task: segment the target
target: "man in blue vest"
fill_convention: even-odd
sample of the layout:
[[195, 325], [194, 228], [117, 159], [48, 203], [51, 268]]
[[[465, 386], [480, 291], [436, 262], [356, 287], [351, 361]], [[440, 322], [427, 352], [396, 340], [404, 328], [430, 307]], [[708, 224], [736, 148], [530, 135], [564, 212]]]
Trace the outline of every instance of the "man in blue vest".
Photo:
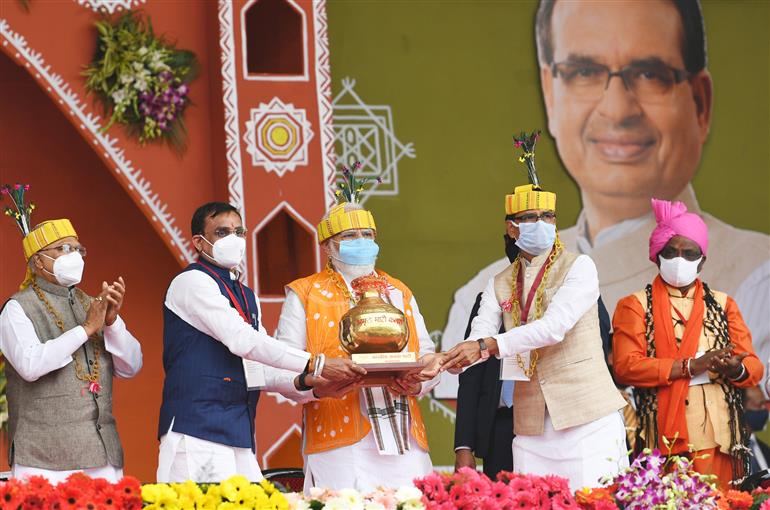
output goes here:
[[193, 243], [200, 255], [198, 262], [190, 265], [171, 282], [164, 302], [164, 363], [165, 377], [158, 433], [160, 448], [157, 482], [217, 482], [239, 473], [254, 481], [263, 479], [255, 455], [255, 438], [254, 421], [259, 392], [248, 390], [243, 360], [257, 361], [269, 366], [294, 372], [296, 389], [309, 390], [317, 380], [355, 383], [366, 371], [346, 358], [311, 358], [310, 353], [289, 347], [266, 334], [260, 323], [259, 303], [253, 291], [238, 280], [237, 268], [244, 256], [246, 232], [237, 209], [227, 203], [211, 202], [196, 209], [191, 224]]

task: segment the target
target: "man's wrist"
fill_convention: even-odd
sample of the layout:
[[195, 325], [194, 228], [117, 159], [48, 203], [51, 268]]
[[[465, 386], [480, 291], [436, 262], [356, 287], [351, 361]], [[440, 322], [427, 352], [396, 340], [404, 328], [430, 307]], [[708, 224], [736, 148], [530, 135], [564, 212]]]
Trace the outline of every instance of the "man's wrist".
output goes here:
[[744, 363], [740, 363], [740, 370], [738, 374], [734, 377], [728, 376], [729, 380], [732, 382], [739, 382], [746, 378], [747, 374]]
[[485, 338], [485, 342], [491, 356], [497, 356], [499, 353], [499, 347], [496, 339], [492, 337]]
[[313, 385], [307, 383], [307, 378], [312, 376], [306, 372], [302, 372], [302, 373], [298, 375], [296, 380], [295, 387], [300, 391], [307, 391], [313, 389]]

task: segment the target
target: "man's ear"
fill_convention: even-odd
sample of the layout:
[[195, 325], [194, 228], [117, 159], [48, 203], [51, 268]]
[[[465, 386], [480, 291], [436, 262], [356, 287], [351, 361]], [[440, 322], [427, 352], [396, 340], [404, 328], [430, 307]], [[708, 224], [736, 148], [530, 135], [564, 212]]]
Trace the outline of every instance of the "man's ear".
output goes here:
[[330, 245], [332, 241], [330, 240], [332, 239], [327, 239], [321, 243], [321, 247], [328, 259], [329, 256], [330, 258], [330, 249], [331, 251]]
[[192, 237], [192, 242], [195, 248], [200, 253], [203, 249], [203, 243], [205, 242], [200, 235], [197, 234]]
[[513, 225], [513, 221], [509, 220], [505, 220], [506, 230], [507, 235], [511, 238], [514, 239], [518, 239], [519, 233], [519, 229], [515, 226]]
[[541, 64], [540, 71], [541, 88], [546, 109], [548, 126], [548, 131], [554, 139], [555, 135], [551, 120], [553, 117], [553, 75], [551, 70], [547, 65]]
[[713, 91], [713, 82], [710, 74], [708, 70], [704, 69], [691, 78], [690, 81], [693, 93], [693, 97], [696, 107], [696, 111], [701, 137], [701, 143], [705, 143], [709, 133], [712, 113]]

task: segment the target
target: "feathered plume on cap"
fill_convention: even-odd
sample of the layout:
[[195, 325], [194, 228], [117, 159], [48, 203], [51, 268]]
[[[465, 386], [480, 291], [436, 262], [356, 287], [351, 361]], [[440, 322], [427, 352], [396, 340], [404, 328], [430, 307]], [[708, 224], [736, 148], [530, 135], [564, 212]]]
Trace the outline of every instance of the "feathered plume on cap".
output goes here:
[[540, 186], [535, 164], [535, 146], [540, 137], [541, 131], [537, 130], [528, 134], [522, 131], [518, 135], [514, 135], [514, 147], [523, 149], [523, 153], [518, 159], [520, 163], [525, 163], [527, 169], [529, 181], [534, 189], [541, 189]]
[[[376, 226], [372, 214], [360, 206], [361, 195], [365, 185], [373, 179], [369, 177], [358, 178], [354, 175], [363, 165], [358, 161], [350, 168], [341, 166], [342, 181], [338, 182], [335, 194], [338, 203], [330, 209], [328, 213], [317, 226], [317, 231], [319, 243], [345, 230], [368, 228], [376, 231]], [[347, 204], [357, 204], [355, 209]], [[382, 179], [378, 177], [376, 181], [380, 183]]]
[[30, 184], [23, 184], [17, 183], [14, 185], [3, 185], [0, 190], [3, 196], [9, 196], [13, 207], [4, 206], [4, 214], [14, 219], [23, 236], [27, 236], [30, 231], [31, 220], [30, 222], [31, 215], [35, 208], [35, 204], [31, 203], [25, 204], [25, 192], [30, 189]]
[[538, 209], [555, 210], [556, 200], [555, 193], [543, 191], [540, 185], [535, 164], [535, 146], [540, 136], [540, 129], [529, 133], [522, 132], [518, 135], [514, 135], [514, 148], [524, 150], [517, 160], [526, 165], [528, 177], [530, 184], [515, 187], [513, 194], [506, 195], [505, 202], [506, 215], [511, 215], [525, 210]]
[[[25, 259], [29, 260], [31, 256], [50, 244], [65, 237], [78, 237], [69, 219], [60, 219], [45, 221], [31, 229], [31, 214], [35, 209], [35, 205], [31, 203], [25, 204], [25, 192], [29, 190], [30, 185], [17, 183], [13, 185], [3, 185], [0, 189], [2, 196], [9, 196], [13, 207], [4, 206], [4, 214], [14, 219], [23, 236], [22, 245]], [[22, 289], [29, 285], [33, 277], [31, 270], [28, 265], [25, 278], [20, 287]]]
[[[360, 161], [356, 161], [350, 169], [344, 165], [341, 166], [341, 172], [343, 176], [343, 180], [337, 183], [338, 189], [334, 192], [338, 203], [360, 203], [361, 194], [364, 190], [364, 185], [371, 181], [372, 177], [366, 177], [360, 178], [355, 176], [355, 173], [361, 169], [362, 165]], [[381, 177], [377, 177], [375, 182], [382, 183]]]

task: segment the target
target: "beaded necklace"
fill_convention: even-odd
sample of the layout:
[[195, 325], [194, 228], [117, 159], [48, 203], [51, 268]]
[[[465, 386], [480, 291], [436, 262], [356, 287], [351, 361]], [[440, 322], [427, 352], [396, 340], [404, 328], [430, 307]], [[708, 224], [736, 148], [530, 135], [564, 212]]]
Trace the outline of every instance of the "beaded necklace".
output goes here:
[[[99, 383], [100, 373], [100, 350], [97, 342], [91, 341], [94, 357], [91, 373], [84, 369], [77, 356], [73, 355], [75, 374], [78, 379], [88, 384], [87, 388], [89, 392], [96, 394], [100, 391], [101, 387]], [[36, 295], [44, 305], [49, 314], [53, 317], [56, 325], [64, 334], [64, 322], [62, 317], [47, 299], [35, 280], [33, 279], [31, 286]], [[85, 311], [89, 310], [90, 304], [83, 296], [83, 293], [76, 293]]]
[[[543, 314], [543, 297], [546, 284], [551, 268], [555, 260], [563, 250], [563, 245], [557, 236], [554, 246], [546, 261], [542, 279], [536, 291], [535, 298], [535, 320], [542, 318]], [[522, 264], [519, 254], [514, 261], [514, 268], [512, 276], [511, 289], [511, 302], [512, 304], [511, 311], [513, 327], [517, 327], [521, 325], [521, 305], [519, 299], [520, 292], [517, 288], [518, 275]], [[529, 367], [525, 367], [524, 359], [517, 352], [516, 357], [517, 363], [527, 377], [531, 378], [534, 374], [539, 357], [538, 350], [533, 350], [530, 356], [530, 360]]]
[[327, 261], [325, 269], [328, 275], [331, 279], [335, 285], [340, 291], [344, 297], [354, 304], [356, 304], [357, 300], [350, 292], [347, 286], [340, 279], [338, 275], [332, 266], [331, 261]]

